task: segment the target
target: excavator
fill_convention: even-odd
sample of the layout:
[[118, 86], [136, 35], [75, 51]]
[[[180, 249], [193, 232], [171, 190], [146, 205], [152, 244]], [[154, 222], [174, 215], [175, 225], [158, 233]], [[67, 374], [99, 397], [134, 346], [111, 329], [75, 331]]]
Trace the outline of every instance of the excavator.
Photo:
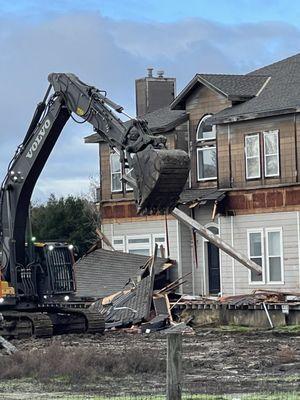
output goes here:
[[[137, 118], [131, 118], [122, 107], [109, 99], [106, 92], [84, 83], [73, 74], [67, 73], [52, 73], [48, 76], [49, 86], [42, 101], [38, 104], [24, 139], [18, 148], [9, 165], [0, 190], [0, 249], [2, 253], [0, 283], [0, 335], [9, 338], [15, 338], [27, 336], [44, 337], [65, 333], [101, 333], [104, 329], [104, 322], [100, 314], [88, 310], [86, 298], [76, 298], [76, 277], [73, 269], [74, 259], [71, 247], [64, 243], [33, 243], [28, 236], [28, 211], [33, 190], [47, 160], [67, 122], [71, 118], [79, 123], [89, 122], [94, 130], [120, 157], [124, 173], [122, 179], [133, 188], [138, 214], [168, 214], [174, 209], [189, 174], [189, 156], [182, 150], [166, 149], [166, 136], [152, 135], [145, 120]], [[117, 113], [127, 116], [130, 120], [125, 123], [118, 117]]]

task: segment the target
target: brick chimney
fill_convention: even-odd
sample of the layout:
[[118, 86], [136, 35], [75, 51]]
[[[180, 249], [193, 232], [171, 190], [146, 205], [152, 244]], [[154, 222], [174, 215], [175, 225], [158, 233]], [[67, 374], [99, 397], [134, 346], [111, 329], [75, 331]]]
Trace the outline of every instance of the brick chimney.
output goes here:
[[176, 84], [176, 78], [168, 78], [164, 77], [164, 71], [160, 70], [157, 71], [157, 76], [153, 76], [153, 68], [147, 68], [148, 73], [146, 77], [135, 80], [136, 100], [136, 112], [137, 116], [142, 116], [148, 113], [169, 105], [173, 101], [175, 96]]

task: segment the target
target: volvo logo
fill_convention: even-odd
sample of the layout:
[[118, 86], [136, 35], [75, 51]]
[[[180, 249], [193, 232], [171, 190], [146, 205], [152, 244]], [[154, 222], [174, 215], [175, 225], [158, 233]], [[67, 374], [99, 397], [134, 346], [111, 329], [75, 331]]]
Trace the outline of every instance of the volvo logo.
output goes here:
[[38, 148], [43, 138], [47, 132], [51, 124], [50, 119], [46, 119], [42, 127], [38, 133], [35, 139], [26, 155], [27, 158], [31, 159]]

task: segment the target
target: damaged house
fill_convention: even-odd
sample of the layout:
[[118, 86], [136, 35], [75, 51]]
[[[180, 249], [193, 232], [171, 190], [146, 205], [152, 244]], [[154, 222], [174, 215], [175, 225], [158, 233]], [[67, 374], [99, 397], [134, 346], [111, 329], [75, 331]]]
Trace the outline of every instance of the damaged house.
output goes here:
[[255, 289], [300, 290], [300, 192], [298, 166], [300, 162], [300, 127], [299, 123], [300, 99], [300, 53], [286, 59], [243, 75], [207, 74], [197, 74], [175, 98], [175, 79], [165, 78], [161, 72], [156, 78], [149, 70], [149, 76], [136, 81], [137, 115], [147, 119], [152, 133], [161, 133], [167, 136], [169, 147], [186, 149], [191, 156], [192, 166], [186, 189], [182, 194], [179, 208], [261, 266], [263, 273], [259, 276], [244, 267], [183, 225], [172, 216], [137, 216], [132, 194], [129, 188], [120, 181], [121, 171], [118, 156], [111, 152], [108, 145], [93, 135], [86, 138], [86, 143], [98, 143], [101, 175], [100, 201], [103, 230], [116, 250], [138, 254], [151, 255], [155, 243], [164, 248], [165, 255], [177, 260], [177, 274], [181, 276], [191, 272], [181, 290], [186, 294], [214, 295], [218, 294], [229, 295], [248, 293]]

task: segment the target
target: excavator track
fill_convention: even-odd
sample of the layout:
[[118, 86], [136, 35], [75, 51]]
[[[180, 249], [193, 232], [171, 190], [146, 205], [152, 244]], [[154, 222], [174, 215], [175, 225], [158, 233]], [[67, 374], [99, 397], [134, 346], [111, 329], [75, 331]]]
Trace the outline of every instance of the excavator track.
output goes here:
[[19, 339], [28, 337], [45, 338], [55, 335], [74, 333], [86, 333], [88, 334], [103, 333], [105, 328], [105, 322], [102, 316], [98, 313], [92, 312], [87, 309], [62, 309], [50, 310], [47, 312], [30, 312], [6, 311], [0, 313], [1, 318], [0, 323], [0, 335], [9, 339]]
[[20, 338], [29, 337], [33, 336], [38, 338], [41, 337], [51, 337], [53, 334], [53, 325], [51, 319], [47, 314], [39, 312], [33, 312], [31, 313], [27, 312], [7, 311], [1, 313], [2, 319], [0, 325], [0, 334], [7, 338]]

